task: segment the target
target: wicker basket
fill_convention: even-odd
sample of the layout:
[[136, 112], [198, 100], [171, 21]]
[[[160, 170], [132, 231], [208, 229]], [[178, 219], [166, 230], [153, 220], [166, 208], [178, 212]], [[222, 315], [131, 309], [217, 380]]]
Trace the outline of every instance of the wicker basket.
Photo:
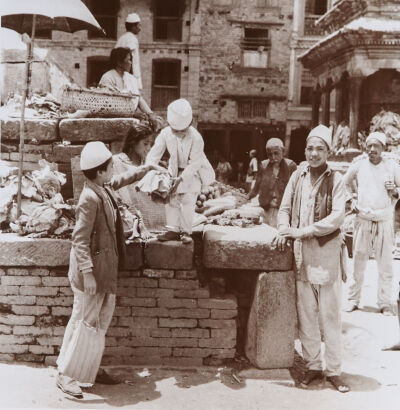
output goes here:
[[126, 94], [111, 93], [104, 90], [74, 89], [68, 87], [64, 89], [61, 102], [61, 110], [65, 111], [88, 110], [93, 115], [100, 117], [132, 117], [136, 110], [138, 103], [139, 95], [137, 94], [126, 95]]

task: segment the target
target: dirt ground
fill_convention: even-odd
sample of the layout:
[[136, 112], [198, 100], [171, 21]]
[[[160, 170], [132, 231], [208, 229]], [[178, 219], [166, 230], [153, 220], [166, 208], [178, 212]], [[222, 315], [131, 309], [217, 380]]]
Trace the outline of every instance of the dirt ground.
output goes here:
[[[294, 369], [263, 371], [246, 367], [241, 361], [233, 363], [233, 367], [185, 369], [159, 368], [109, 367], [110, 372], [121, 377], [125, 382], [116, 386], [99, 385], [84, 389], [84, 400], [78, 400], [68, 397], [55, 387], [56, 369], [36, 366], [0, 363], [0, 408], [105, 409], [113, 408], [190, 410], [207, 409], [248, 410], [257, 409], [283, 410], [287, 409], [308, 410], [399, 410], [400, 384], [400, 352], [382, 352], [382, 347], [396, 342], [399, 338], [399, 327], [397, 317], [386, 317], [376, 312], [376, 285], [377, 275], [374, 261], [369, 261], [363, 293], [362, 309], [351, 314], [343, 313], [343, 371], [352, 391], [346, 394], [337, 393], [324, 381], [314, 383], [307, 390], [297, 387], [296, 380], [305, 365], [297, 353]], [[400, 276], [400, 261], [395, 261], [396, 282]], [[300, 346], [296, 342], [296, 348], [300, 351]]]

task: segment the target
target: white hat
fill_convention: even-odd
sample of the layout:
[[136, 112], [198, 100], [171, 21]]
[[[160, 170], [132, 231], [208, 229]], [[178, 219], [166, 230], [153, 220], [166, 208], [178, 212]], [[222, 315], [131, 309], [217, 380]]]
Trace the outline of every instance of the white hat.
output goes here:
[[384, 146], [386, 146], [386, 135], [382, 132], [374, 132], [370, 133], [366, 140], [366, 144], [367, 144], [372, 140], [374, 139], [379, 141]]
[[278, 147], [280, 148], [284, 148], [284, 146], [282, 140], [278, 138], [271, 138], [267, 141], [266, 148], [266, 149]]
[[312, 129], [308, 135], [307, 140], [312, 137], [317, 137], [323, 140], [327, 145], [329, 149], [331, 149], [332, 139], [332, 134], [331, 130], [327, 127], [321, 124], [316, 127]]
[[95, 168], [103, 164], [112, 157], [112, 153], [108, 149], [103, 142], [99, 141], [93, 141], [87, 143], [82, 150], [80, 160], [80, 164], [81, 170], [87, 170]]
[[171, 128], [178, 130], [183, 130], [190, 126], [192, 119], [192, 109], [190, 103], [185, 99], [181, 98], [172, 102], [168, 105], [167, 112], [167, 120]]
[[136, 13], [130, 13], [126, 18], [125, 22], [128, 23], [137, 23], [141, 21], [139, 15]]

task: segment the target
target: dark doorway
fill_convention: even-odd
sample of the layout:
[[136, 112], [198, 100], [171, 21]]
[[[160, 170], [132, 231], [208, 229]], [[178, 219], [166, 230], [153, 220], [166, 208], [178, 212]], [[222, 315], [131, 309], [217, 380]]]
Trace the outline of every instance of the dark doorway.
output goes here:
[[102, 76], [109, 68], [109, 57], [101, 56], [92, 56], [87, 59], [87, 87], [93, 87], [91, 86], [97, 87], [98, 84]]
[[306, 139], [310, 129], [304, 128], [306, 127], [303, 127], [292, 130], [290, 140], [289, 158], [296, 162], [298, 164], [303, 161], [305, 161], [305, 153]]
[[152, 92], [151, 105], [153, 110], [165, 110], [169, 103], [179, 98], [180, 94], [181, 66], [181, 60], [173, 59], [153, 59], [152, 74]]

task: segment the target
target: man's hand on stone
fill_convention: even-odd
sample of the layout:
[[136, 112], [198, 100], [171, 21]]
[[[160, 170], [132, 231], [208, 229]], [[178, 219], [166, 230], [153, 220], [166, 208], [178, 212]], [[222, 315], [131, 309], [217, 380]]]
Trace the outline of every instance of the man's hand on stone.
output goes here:
[[280, 251], [284, 251], [287, 245], [289, 247], [288, 238], [279, 234], [273, 238], [271, 245], [271, 249], [276, 249], [276, 248]]

